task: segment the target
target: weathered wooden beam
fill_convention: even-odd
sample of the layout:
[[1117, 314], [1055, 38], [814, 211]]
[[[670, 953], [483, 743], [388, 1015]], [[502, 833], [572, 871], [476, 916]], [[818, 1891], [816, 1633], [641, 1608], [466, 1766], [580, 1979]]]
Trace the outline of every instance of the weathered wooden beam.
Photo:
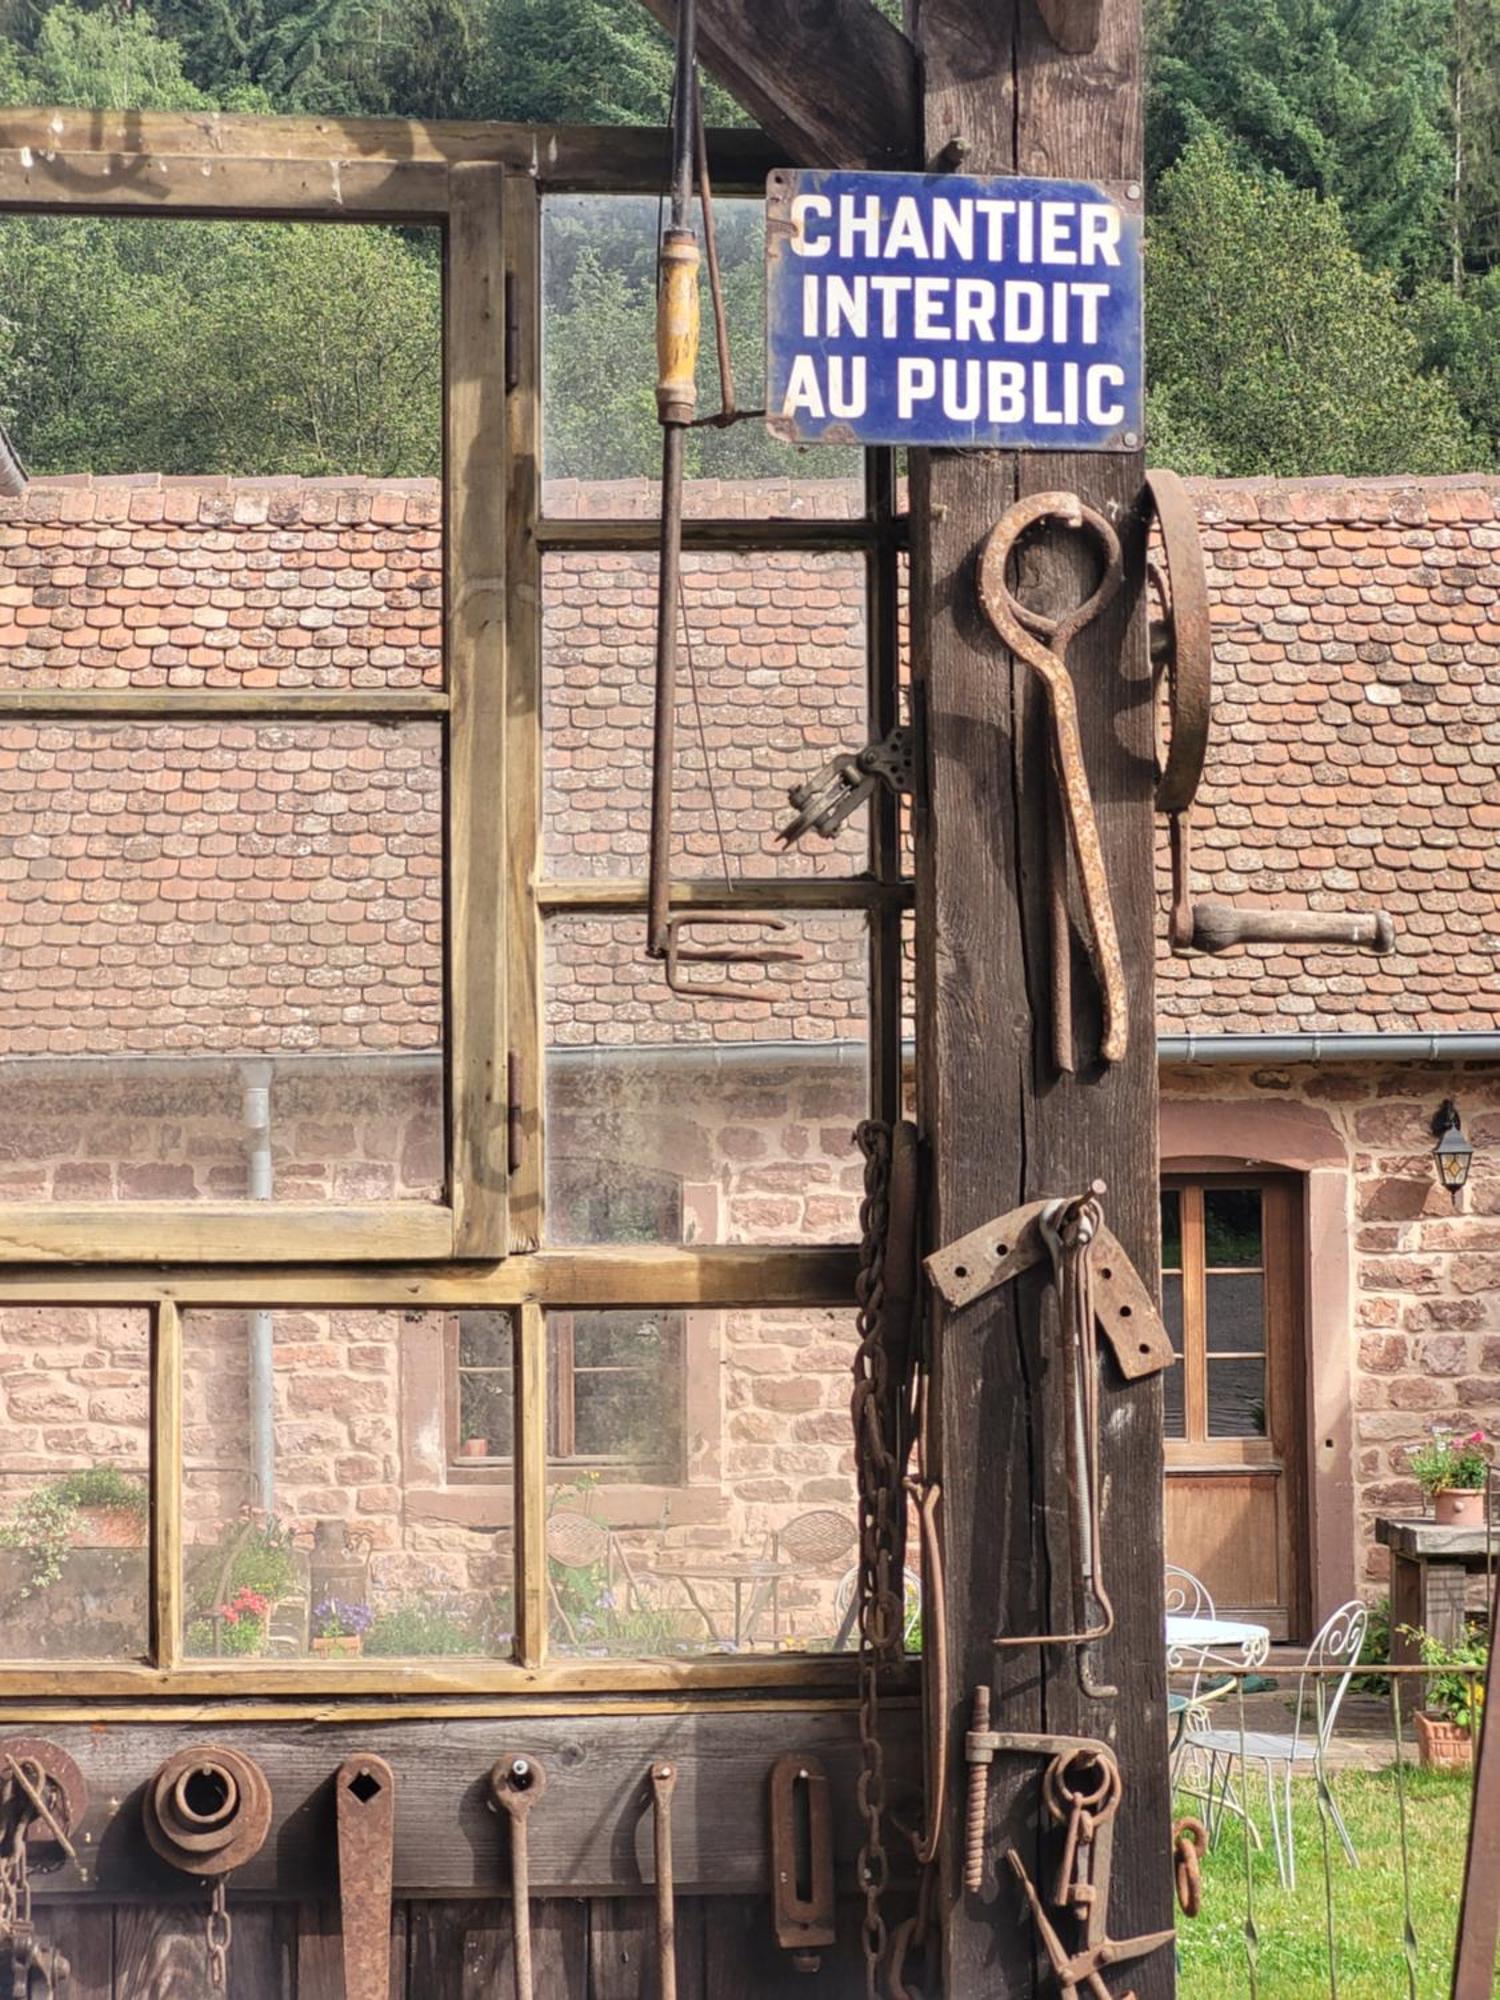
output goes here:
[[[221, 113], [120, 112], [62, 107], [0, 109], [0, 210], [206, 217], [256, 215], [363, 221], [442, 222], [449, 209], [448, 170], [463, 164], [492, 164], [535, 176], [542, 189], [655, 192], [660, 186], [667, 135], [647, 128], [555, 127], [493, 123], [241, 116]], [[725, 193], [757, 193], [783, 156], [759, 130], [710, 131], [709, 156], [716, 189]]]
[[[1107, 1182], [1106, 1217], [1153, 1291], [1157, 1272], [1151, 698], [1143, 616], [1142, 459], [1137, 455], [924, 453], [913, 461], [914, 669], [925, 689], [926, 779], [918, 826], [917, 975], [919, 1106], [933, 1174], [933, 1240], [944, 1243], [1018, 1204]], [[1113, 1702], [1083, 1695], [1072, 1648], [995, 1650], [996, 1634], [1070, 1629], [1066, 1537], [1055, 1532], [1067, 1467], [1056, 1355], [1043, 1355], [1037, 1274], [1029, 1274], [939, 1329], [937, 1398], [950, 1597], [947, 1627], [954, 1733], [940, 1907], [947, 1992], [1033, 1992], [1036, 1943], [1002, 1853], [1014, 1845], [1037, 1880], [1056, 1867], [1055, 1842], [1039, 1827], [1040, 1762], [1005, 1756], [994, 1765], [985, 1889], [963, 1891], [964, 1719], [974, 1686], [994, 1687], [996, 1728], [1097, 1735], [1114, 1743], [1126, 1783], [1114, 1859], [1108, 1931], [1119, 1939], [1170, 1923], [1161, 1582], [1161, 1397], [1156, 1377], [1127, 1387], [1109, 1366], [1103, 1393], [1104, 1566], [1119, 1620], [1114, 1637], [1095, 1648], [1095, 1672], [1121, 1689]], [[1069, 658], [1130, 993], [1130, 1046], [1123, 1062], [1099, 1070], [1094, 983], [1082, 964], [1074, 981], [1079, 1073], [1058, 1076], [1050, 1051], [1045, 851], [1052, 763], [1035, 676], [1008, 657], [979, 614], [975, 560], [990, 529], [1020, 494], [1067, 488], [1114, 521], [1124, 542], [1126, 586], [1108, 613], [1076, 639]], [[1131, 182], [1141, 174], [1140, 0], [1115, 0], [1092, 55], [1071, 59], [1053, 45], [1031, 0], [917, 0], [915, 31], [924, 80], [925, 158], [964, 138], [966, 170]], [[1060, 534], [1027, 561], [1021, 593], [1037, 609], [1071, 610], [1093, 585], [1076, 538]], [[1172, 1953], [1166, 1949], [1128, 1968], [1139, 2000], [1161, 2000], [1173, 1990]]]
[[[911, 42], [866, 0], [698, 0], [699, 44], [703, 63], [785, 152], [784, 165], [894, 169], [916, 164], [920, 114], [916, 56]], [[655, 19], [672, 32], [676, 24], [676, 0], [642, 0]]]

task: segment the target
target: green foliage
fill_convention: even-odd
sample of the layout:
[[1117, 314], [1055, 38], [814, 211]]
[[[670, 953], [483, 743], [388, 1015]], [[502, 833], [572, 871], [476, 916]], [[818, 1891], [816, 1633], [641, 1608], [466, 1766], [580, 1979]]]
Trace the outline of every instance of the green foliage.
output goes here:
[[[1386, 1666], [1391, 1660], [1390, 1597], [1384, 1596], [1368, 1607], [1368, 1620], [1358, 1659], [1360, 1668]], [[1350, 1683], [1355, 1692], [1372, 1696], [1387, 1696], [1390, 1686], [1390, 1675], [1366, 1672], [1359, 1675]]]
[[1473, 1729], [1481, 1718], [1485, 1696], [1485, 1672], [1488, 1666], [1489, 1640], [1484, 1629], [1470, 1622], [1457, 1644], [1450, 1644], [1421, 1629], [1403, 1625], [1399, 1632], [1416, 1643], [1423, 1665], [1442, 1670], [1426, 1683], [1426, 1709], [1431, 1713], [1444, 1717], [1459, 1727]]
[[1181, 0], [1168, 19], [1158, 12], [1148, 113], [1148, 158], [1154, 180], [1171, 166], [1195, 137], [1217, 133], [1239, 160], [1280, 173], [1299, 187], [1342, 201], [1354, 245], [1369, 262], [1415, 278], [1443, 268], [1451, 174], [1446, 37], [1453, 0]]
[[253, 1522], [238, 1519], [225, 1523], [213, 1544], [197, 1552], [187, 1584], [191, 1609], [206, 1615], [222, 1600], [229, 1601], [246, 1590], [269, 1605], [290, 1594], [299, 1580], [299, 1566], [290, 1530], [275, 1521]]
[[412, 1597], [376, 1615], [364, 1641], [365, 1656], [426, 1658], [438, 1656], [473, 1655], [483, 1650], [467, 1621], [458, 1616], [442, 1604]]
[[1148, 249], [1147, 335], [1153, 377], [1198, 462], [1211, 451], [1213, 470], [1222, 475], [1437, 473], [1461, 469], [1478, 455], [1447, 382], [1423, 371], [1416, 334], [1389, 278], [1366, 268], [1350, 242], [1338, 204], [1240, 166], [1221, 137], [1196, 138], [1164, 178]]
[[291, 473], [309, 476], [354, 472], [384, 477], [436, 473], [440, 458], [440, 274], [387, 229], [46, 219], [0, 223], [0, 415], [34, 471]]
[[149, 1492], [145, 1481], [140, 1475], [123, 1472], [112, 1465], [101, 1465], [66, 1475], [54, 1483], [54, 1490], [77, 1508], [116, 1509], [133, 1513], [144, 1519], [149, 1513]]
[[28, 1576], [19, 1593], [22, 1598], [32, 1597], [58, 1582], [83, 1508], [120, 1508], [145, 1518], [149, 1512], [149, 1495], [142, 1479], [104, 1464], [59, 1476], [24, 1497], [11, 1520], [0, 1527], [0, 1546], [23, 1552], [28, 1562]]
[[1427, 368], [1446, 377], [1466, 423], [1487, 443], [1491, 456], [1500, 448], [1500, 272], [1498, 268], [1468, 281], [1460, 290], [1446, 284], [1427, 287], [1414, 300], [1412, 316]]
[[77, 1521], [77, 1506], [58, 1489], [58, 1481], [34, 1491], [22, 1501], [11, 1521], [0, 1527], [0, 1546], [19, 1550], [27, 1559], [28, 1575], [18, 1594], [25, 1600], [49, 1588], [58, 1581]]

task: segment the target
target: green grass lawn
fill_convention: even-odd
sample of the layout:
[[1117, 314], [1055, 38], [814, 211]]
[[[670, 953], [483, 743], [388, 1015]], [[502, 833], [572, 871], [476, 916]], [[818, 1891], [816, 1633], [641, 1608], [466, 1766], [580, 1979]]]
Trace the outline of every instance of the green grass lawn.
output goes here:
[[1406, 1809], [1411, 1918], [1417, 1953], [1416, 1985], [1411, 1989], [1403, 1943], [1404, 1914], [1399, 1800], [1394, 1770], [1344, 1773], [1332, 1781], [1359, 1855], [1359, 1868], [1351, 1868], [1330, 1826], [1328, 1843], [1337, 1970], [1336, 1990], [1330, 1980], [1323, 1837], [1314, 1784], [1304, 1777], [1294, 1787], [1298, 1888], [1290, 1895], [1279, 1884], [1263, 1801], [1258, 1819], [1265, 1850], [1252, 1858], [1251, 1889], [1258, 1946], [1255, 1981], [1252, 1986], [1245, 1933], [1247, 1892], [1244, 1843], [1239, 1822], [1226, 1817], [1217, 1850], [1205, 1862], [1202, 1914], [1194, 1921], [1179, 1918], [1181, 2000], [1239, 2000], [1254, 1993], [1266, 2000], [1310, 2000], [1336, 1991], [1340, 2000], [1405, 2000], [1413, 1989], [1424, 2000], [1447, 2000], [1472, 1788], [1467, 1775], [1407, 1768]]

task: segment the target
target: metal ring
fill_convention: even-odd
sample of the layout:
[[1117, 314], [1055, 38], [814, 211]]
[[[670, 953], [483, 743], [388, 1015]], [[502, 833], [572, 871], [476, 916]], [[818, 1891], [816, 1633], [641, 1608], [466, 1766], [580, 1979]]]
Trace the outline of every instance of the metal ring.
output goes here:
[[[1069, 637], [1092, 621], [1118, 591], [1124, 570], [1119, 536], [1107, 518], [1071, 492], [1050, 491], [1023, 498], [1010, 507], [988, 536], [980, 559], [978, 589], [982, 608], [992, 624], [998, 625], [996, 614], [1001, 609], [1033, 635], [1050, 641], [1065, 632]], [[1023, 533], [1044, 520], [1057, 520], [1076, 530], [1086, 530], [1099, 543], [1105, 558], [1104, 572], [1092, 593], [1074, 610], [1059, 619], [1022, 605], [1010, 589], [1006, 574], [1011, 554]]]
[[1160, 530], [1164, 555], [1169, 643], [1166, 662], [1171, 733], [1158, 778], [1155, 802], [1158, 811], [1173, 814], [1188, 810], [1196, 795], [1206, 759], [1212, 708], [1212, 629], [1206, 566], [1193, 502], [1182, 479], [1174, 472], [1159, 468], [1146, 474], [1146, 489]]

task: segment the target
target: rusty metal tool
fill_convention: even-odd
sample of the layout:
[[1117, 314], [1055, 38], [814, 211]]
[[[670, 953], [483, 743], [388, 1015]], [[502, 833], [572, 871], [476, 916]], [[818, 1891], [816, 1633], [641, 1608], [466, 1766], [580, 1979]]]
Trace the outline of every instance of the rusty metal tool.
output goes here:
[[798, 962], [802, 954], [790, 949], [687, 945], [683, 935], [702, 925], [785, 930], [783, 919], [704, 909], [674, 915], [670, 909], [679, 621], [683, 616], [681, 577], [684, 449], [696, 406], [696, 369], [700, 332], [699, 249], [692, 221], [697, 87], [696, 0], [680, 0], [672, 120], [672, 165], [669, 222], [660, 248], [657, 304], [658, 416], [663, 430], [661, 543], [659, 552], [647, 941], [647, 955], [663, 963], [669, 989], [686, 994], [720, 991], [728, 981], [703, 982], [684, 977], [683, 968], [690, 965], [765, 966]]
[[528, 1822], [531, 1811], [544, 1795], [547, 1781], [545, 1768], [534, 1756], [516, 1755], [500, 1758], [491, 1769], [488, 1781], [491, 1804], [505, 1814], [509, 1824], [513, 1931], [513, 2000], [533, 2000], [532, 1950], [530, 1908]]
[[1068, 1763], [1081, 1757], [1101, 1766], [1117, 1763], [1111, 1748], [1098, 1738], [1041, 1732], [996, 1731], [989, 1727], [991, 1693], [987, 1685], [977, 1685], [973, 1692], [970, 1727], [965, 1738], [965, 1758], [969, 1768], [964, 1867], [965, 1888], [976, 1894], [982, 1886], [988, 1826], [990, 1768], [997, 1754], [1011, 1754]]
[[32, 1878], [79, 1859], [72, 1836], [87, 1810], [88, 1793], [80, 1769], [69, 1754], [42, 1738], [12, 1737], [0, 1744], [0, 1965], [7, 1995], [14, 2000], [58, 2000], [71, 1976], [70, 1962], [55, 1943], [45, 1943], [36, 1936], [32, 1918]]
[[[1097, 2000], [1115, 2000], [1102, 1976], [1103, 1969], [1145, 1957], [1175, 1941], [1174, 1929], [1118, 1940], [1110, 1938], [1103, 1926], [1107, 1911], [1108, 1878], [1098, 1890], [1097, 1909], [1100, 1935], [1075, 1953], [1067, 1952], [1017, 1851], [1009, 1848], [1005, 1858], [1022, 1887], [1060, 1992], [1069, 1996], [1083, 1991]], [[1133, 1991], [1120, 1996], [1118, 2000], [1137, 2000]]]
[[1111, 1698], [1117, 1689], [1094, 1678], [1087, 1648], [1113, 1631], [1114, 1612], [1104, 1580], [1100, 1401], [1096, 1329], [1102, 1325], [1123, 1373], [1131, 1380], [1160, 1370], [1173, 1361], [1171, 1342], [1144, 1287], [1115, 1238], [1104, 1227], [1100, 1203], [1106, 1187], [1096, 1180], [1082, 1196], [1025, 1205], [927, 1259], [925, 1267], [949, 1306], [969, 1304], [1047, 1254], [1053, 1267], [1043, 1331], [1055, 1327], [1070, 1407], [1066, 1454], [1072, 1577], [1082, 1596], [1082, 1621], [1070, 1631], [996, 1635], [995, 1645], [1076, 1646], [1080, 1687], [1091, 1699]]
[[1197, 1818], [1189, 1816], [1175, 1822], [1173, 1828], [1174, 1879], [1179, 1908], [1186, 1917], [1195, 1918], [1200, 1914], [1202, 1905], [1201, 1859], [1208, 1849], [1209, 1837], [1204, 1824]]
[[225, 1988], [232, 1927], [227, 1908], [227, 1883], [232, 1870], [258, 1853], [269, 1832], [273, 1798], [263, 1771], [253, 1759], [221, 1745], [191, 1747], [165, 1760], [142, 1796], [144, 1826], [149, 1844], [162, 1859], [183, 1872], [212, 1880], [206, 1938], [210, 1983], [217, 1991]]
[[375, 1754], [361, 1753], [344, 1760], [335, 1777], [336, 1819], [345, 2000], [387, 2000], [390, 1981], [390, 1924], [394, 1860], [395, 1780], [389, 1764]]
[[[1049, 1203], [1040, 1199], [1021, 1206], [956, 1240], [926, 1259], [923, 1267], [949, 1309], [955, 1311], [973, 1304], [1049, 1255], [1039, 1222]], [[1102, 1221], [1094, 1238], [1093, 1292], [1096, 1320], [1126, 1381], [1135, 1381], [1173, 1364], [1174, 1350], [1151, 1295], [1113, 1231]], [[1105, 1188], [1097, 1182], [1093, 1191], [1102, 1196]]]
[[653, 1811], [653, 1847], [656, 1893], [656, 1917], [658, 1964], [658, 2000], [677, 2000], [675, 1932], [675, 1887], [673, 1863], [671, 1821], [672, 1800], [678, 1780], [677, 1768], [671, 1761], [661, 1760], [653, 1765], [650, 1776]]
[[1192, 498], [1180, 476], [1161, 468], [1147, 473], [1147, 493], [1159, 548], [1147, 567], [1155, 606], [1151, 635], [1152, 662], [1167, 681], [1168, 741], [1160, 766], [1155, 803], [1168, 816], [1172, 898], [1167, 932], [1172, 952], [1216, 954], [1244, 944], [1271, 943], [1364, 949], [1383, 956], [1395, 947], [1394, 923], [1386, 912], [1275, 909], [1191, 901], [1191, 813], [1202, 778], [1210, 733], [1213, 684], [1212, 624], [1206, 564]]
[[793, 846], [811, 831], [828, 840], [864, 801], [883, 784], [898, 798], [914, 790], [914, 752], [912, 731], [900, 724], [881, 739], [854, 753], [844, 753], [829, 760], [808, 780], [789, 789], [788, 798], [796, 816], [779, 832], [778, 839], [783, 846]]
[[776, 1760], [770, 1773], [770, 1840], [774, 1935], [779, 1946], [791, 1953], [795, 1970], [817, 1972], [822, 1948], [835, 1943], [835, 1892], [831, 1797], [826, 1769], [818, 1758], [789, 1752]]
[[[1099, 1056], [1105, 1064], [1121, 1061], [1129, 1044], [1128, 997], [1117, 929], [1079, 730], [1076, 697], [1066, 660], [1073, 638], [1106, 609], [1121, 585], [1123, 570], [1120, 540], [1109, 520], [1069, 492], [1045, 492], [1019, 500], [992, 529], [980, 557], [979, 605], [1002, 643], [1037, 675], [1045, 691], [1052, 728], [1054, 777], [1060, 791], [1068, 841], [1076, 866], [1103, 1011]], [[1007, 574], [1012, 554], [1024, 533], [1048, 521], [1088, 535], [1103, 553], [1103, 571], [1092, 593], [1065, 617], [1055, 618], [1021, 604], [1011, 591]], [[1060, 1071], [1071, 1072], [1075, 1064], [1070, 998], [1071, 931], [1068, 914], [1067, 858], [1054, 837], [1048, 843], [1052, 982], [1051, 1006], [1053, 1059]]]

